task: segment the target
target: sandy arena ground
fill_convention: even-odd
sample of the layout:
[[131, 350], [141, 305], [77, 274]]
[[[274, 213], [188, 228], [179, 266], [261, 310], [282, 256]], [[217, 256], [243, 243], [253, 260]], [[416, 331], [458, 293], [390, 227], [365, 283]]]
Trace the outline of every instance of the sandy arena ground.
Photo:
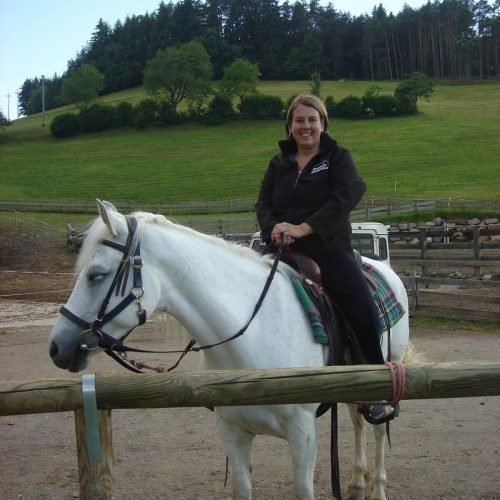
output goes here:
[[[478, 397], [462, 399], [403, 401], [401, 416], [391, 425], [392, 447], [386, 454], [388, 481], [387, 494], [390, 499], [417, 500], [500, 500], [500, 397]], [[225, 456], [215, 432], [213, 413], [203, 408], [158, 409], [113, 411], [113, 438], [115, 457], [116, 498], [126, 500], [135, 498], [189, 500], [230, 498], [230, 488], [224, 486]], [[57, 314], [58, 304], [65, 302], [72, 280], [71, 271], [75, 259], [58, 244], [48, 250], [49, 237], [40, 234], [4, 235], [0, 239], [0, 371], [2, 380], [28, 380], [66, 375], [53, 365], [48, 355], [48, 336]], [[52, 413], [48, 414], [0, 417], [0, 498], [4, 500], [67, 499], [78, 498], [78, 476], [73, 413]], [[498, 361], [500, 357], [500, 332], [434, 331], [415, 329], [411, 335], [417, 351], [426, 355], [426, 361]], [[258, 437], [254, 445], [253, 462], [254, 500], [291, 498], [291, 468], [286, 443], [267, 437]], [[130, 344], [151, 349], [176, 349], [185, 347], [187, 337], [172, 318], [159, 315], [146, 325], [132, 334]], [[329, 418], [328, 414], [318, 420], [320, 440], [315, 478], [316, 495], [318, 499], [330, 498]], [[352, 449], [352, 431], [346, 409], [340, 405], [340, 462], [342, 486], [345, 492], [349, 478]], [[123, 372], [122, 368], [102, 354], [95, 357], [87, 372]], [[141, 355], [139, 359], [158, 365], [171, 365], [175, 355]], [[194, 370], [197, 366], [197, 354], [190, 354], [181, 365], [181, 370]], [[370, 458], [374, 443], [369, 439]], [[24, 274], [27, 269], [35, 274]]]

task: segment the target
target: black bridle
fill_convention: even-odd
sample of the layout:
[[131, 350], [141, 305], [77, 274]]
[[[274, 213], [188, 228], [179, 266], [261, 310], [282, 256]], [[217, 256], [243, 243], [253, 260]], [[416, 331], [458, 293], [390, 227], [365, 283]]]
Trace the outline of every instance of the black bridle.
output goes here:
[[[128, 232], [126, 243], [122, 245], [113, 241], [102, 239], [99, 243], [119, 251], [123, 254], [122, 258], [109, 289], [93, 322], [88, 322], [72, 312], [64, 305], [60, 309], [61, 314], [84, 330], [81, 336], [79, 349], [83, 351], [93, 351], [101, 348], [110, 356], [122, 365], [132, 371], [142, 373], [127, 360], [125, 354], [128, 351], [149, 352], [128, 347], [124, 345], [122, 340], [109, 335], [103, 330], [103, 326], [116, 317], [132, 303], [136, 302], [138, 323], [131, 328], [122, 339], [125, 339], [136, 327], [145, 323], [147, 315], [146, 311], [142, 306], [142, 299], [144, 292], [141, 273], [143, 261], [140, 255], [140, 243], [138, 239], [134, 249], [132, 247], [137, 227], [137, 220], [133, 217], [126, 217]], [[107, 312], [108, 306], [113, 294], [125, 297], [114, 308]], [[133, 282], [129, 294], [125, 296], [130, 269], [132, 269]]]
[[[137, 228], [137, 220], [131, 216], [126, 216], [128, 233], [125, 246], [109, 240], [101, 239], [99, 243], [122, 252], [123, 256], [115, 274], [114, 278], [97, 314], [96, 319], [91, 323], [86, 321], [72, 312], [64, 304], [60, 309], [61, 314], [84, 330], [81, 335], [79, 350], [90, 352], [102, 348], [104, 352], [126, 368], [137, 373], [144, 373], [133, 360], [127, 358], [126, 352], [149, 353], [182, 353], [178, 360], [168, 371], [172, 370], [177, 367], [184, 356], [190, 352], [197, 352], [224, 344], [241, 336], [247, 329], [259, 310], [271, 284], [283, 251], [282, 247], [278, 248], [271, 270], [261, 294], [247, 323], [240, 330], [230, 337], [216, 343], [195, 347], [196, 340], [191, 340], [183, 351], [157, 351], [134, 348], [125, 345], [122, 340], [114, 337], [103, 331], [102, 327], [114, 318], [135, 301], [137, 305], [138, 324], [133, 326], [124, 336], [123, 340], [138, 326], [144, 325], [146, 318], [147, 312], [142, 306], [142, 298], [144, 294], [141, 269], [143, 265], [143, 261], [140, 255], [140, 240], [136, 238], [135, 249], [132, 248]], [[121, 295], [124, 299], [110, 311], [106, 313], [113, 291], [116, 296]], [[129, 294], [125, 297], [130, 267], [133, 271], [133, 284]]]

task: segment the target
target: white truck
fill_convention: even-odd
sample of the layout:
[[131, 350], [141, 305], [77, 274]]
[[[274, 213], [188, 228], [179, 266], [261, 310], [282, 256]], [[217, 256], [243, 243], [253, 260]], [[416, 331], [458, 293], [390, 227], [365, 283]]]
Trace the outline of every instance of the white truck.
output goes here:
[[[352, 245], [354, 249], [358, 251], [361, 255], [383, 261], [390, 265], [389, 246], [389, 227], [381, 223], [371, 222], [351, 222], [352, 230]], [[250, 247], [259, 252], [264, 245], [261, 241], [260, 232], [256, 232], [252, 236], [250, 243]]]

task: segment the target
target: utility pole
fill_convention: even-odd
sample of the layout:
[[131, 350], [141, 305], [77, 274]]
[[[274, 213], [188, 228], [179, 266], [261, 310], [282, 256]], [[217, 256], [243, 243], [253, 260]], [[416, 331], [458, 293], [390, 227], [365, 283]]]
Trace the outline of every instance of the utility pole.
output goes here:
[[7, 120], [10, 121], [10, 99], [11, 95], [9, 92], [6, 96], [8, 100], [8, 105]]
[[20, 92], [18, 90], [16, 93], [16, 118], [19, 119], [19, 96]]

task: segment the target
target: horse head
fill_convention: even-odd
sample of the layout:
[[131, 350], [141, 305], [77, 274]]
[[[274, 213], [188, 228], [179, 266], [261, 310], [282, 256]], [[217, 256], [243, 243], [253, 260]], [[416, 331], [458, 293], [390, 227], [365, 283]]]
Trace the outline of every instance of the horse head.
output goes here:
[[[140, 253], [140, 230], [136, 218], [126, 217], [119, 213], [111, 203], [97, 201], [99, 216], [92, 224], [85, 239], [77, 264], [77, 280], [67, 304], [61, 307], [61, 313], [52, 330], [49, 340], [51, 357], [56, 366], [74, 372], [82, 371], [88, 365], [89, 356], [102, 349], [109, 354], [119, 352], [122, 341], [135, 327], [145, 322], [146, 316], [145, 302], [148, 308], [153, 308], [157, 305], [151, 302], [151, 292], [148, 298], [144, 297], [144, 280], [149, 281], [144, 274], [142, 257]], [[149, 286], [150, 291], [155, 287]]]

